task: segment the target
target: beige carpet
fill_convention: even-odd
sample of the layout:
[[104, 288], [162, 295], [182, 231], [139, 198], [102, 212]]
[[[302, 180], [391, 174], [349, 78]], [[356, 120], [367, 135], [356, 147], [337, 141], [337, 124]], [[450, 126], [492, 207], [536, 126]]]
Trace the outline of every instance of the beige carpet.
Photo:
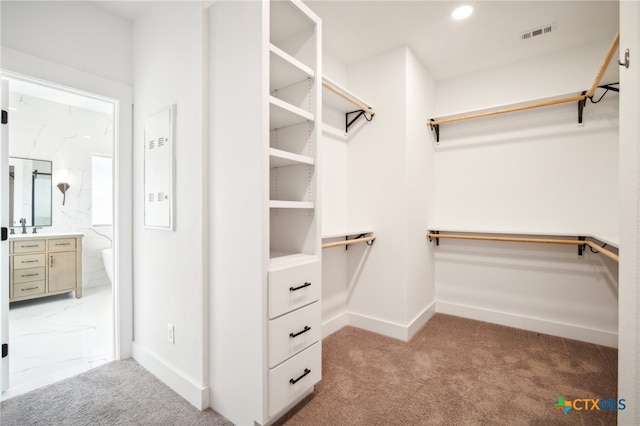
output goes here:
[[[437, 314], [408, 344], [349, 326], [323, 340], [323, 379], [316, 387], [316, 391], [278, 423], [282, 425], [326, 425], [337, 426], [376, 425], [546, 425], [615, 425], [616, 411], [569, 411], [566, 415], [554, 407], [560, 396], [570, 400], [581, 398], [616, 399], [617, 377], [617, 350], [590, 344], [449, 316]], [[79, 425], [229, 425], [228, 421], [210, 409], [201, 413], [131, 359], [109, 364], [44, 388], [4, 401], [0, 405], [0, 422], [1, 426], [50, 425], [74, 426]]]
[[617, 399], [617, 350], [601, 346], [440, 314], [436, 314], [408, 344], [348, 326], [323, 340], [323, 377], [315, 392], [278, 423], [288, 425], [565, 425], [615, 425], [617, 413], [610, 410], [571, 410], [566, 414], [554, 407], [560, 397], [570, 400], [579, 399]]
[[0, 402], [0, 426], [132, 426], [136, 425], [153, 426], [228, 426], [232, 423], [212, 410], [199, 411], [132, 359], [109, 363], [79, 375], [4, 401]]

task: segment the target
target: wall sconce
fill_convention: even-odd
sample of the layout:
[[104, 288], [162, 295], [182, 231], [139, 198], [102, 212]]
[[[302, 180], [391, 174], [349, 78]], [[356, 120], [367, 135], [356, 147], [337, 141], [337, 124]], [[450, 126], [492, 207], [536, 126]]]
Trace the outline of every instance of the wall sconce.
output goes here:
[[68, 171], [65, 169], [61, 169], [59, 172], [59, 177], [60, 183], [57, 184], [58, 189], [62, 192], [63, 196], [63, 200], [62, 204], [64, 207], [66, 198], [66, 193], [67, 191], [70, 187], [69, 183], [67, 183], [68, 179]]

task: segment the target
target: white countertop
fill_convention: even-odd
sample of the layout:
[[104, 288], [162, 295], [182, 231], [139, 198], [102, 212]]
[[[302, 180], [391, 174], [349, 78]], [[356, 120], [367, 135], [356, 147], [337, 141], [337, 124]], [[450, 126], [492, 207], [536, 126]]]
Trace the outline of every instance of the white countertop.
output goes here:
[[22, 239], [31, 239], [48, 238], [71, 237], [83, 237], [84, 233], [79, 232], [39, 232], [35, 234], [31, 233], [24, 234], [18, 233], [20, 234], [9, 234], [9, 240]]

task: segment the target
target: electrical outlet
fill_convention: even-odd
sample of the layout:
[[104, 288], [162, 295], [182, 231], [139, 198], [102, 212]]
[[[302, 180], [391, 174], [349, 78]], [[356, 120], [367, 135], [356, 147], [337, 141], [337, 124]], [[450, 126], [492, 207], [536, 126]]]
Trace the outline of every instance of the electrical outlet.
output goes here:
[[168, 339], [169, 343], [174, 344], [175, 344], [175, 332], [174, 327], [172, 324], [168, 324]]

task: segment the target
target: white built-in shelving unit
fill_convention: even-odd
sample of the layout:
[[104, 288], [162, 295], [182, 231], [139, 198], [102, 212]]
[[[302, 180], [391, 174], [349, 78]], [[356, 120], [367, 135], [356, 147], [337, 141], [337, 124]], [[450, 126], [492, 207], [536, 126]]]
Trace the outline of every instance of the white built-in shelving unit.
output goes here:
[[[212, 111], [223, 111], [225, 119], [211, 126], [215, 140], [212, 148], [213, 182], [218, 184], [213, 200], [215, 214], [212, 238], [216, 259], [228, 256], [212, 268], [214, 282], [211, 298], [211, 402], [214, 409], [236, 424], [270, 424], [310, 393], [321, 378], [320, 304], [321, 286], [321, 248], [318, 179], [318, 145], [322, 112], [321, 27], [319, 18], [299, 0], [280, 0], [256, 2], [217, 2], [212, 6], [210, 46], [212, 57]], [[222, 183], [241, 180], [243, 191], [233, 191]], [[238, 48], [231, 52], [223, 40], [238, 39]]]
[[272, 1], [270, 5], [269, 82], [269, 220], [270, 226], [268, 280], [267, 338], [268, 354], [268, 419], [277, 416], [313, 389], [313, 385], [321, 379], [321, 308], [320, 224], [318, 194], [318, 169], [317, 164], [321, 117], [321, 36], [319, 19], [300, 2]]
[[319, 225], [317, 195], [317, 166], [320, 116], [321, 88], [318, 30], [318, 24], [307, 10], [296, 2], [271, 2], [271, 20], [269, 49], [270, 89], [269, 97], [270, 115], [269, 119], [270, 135], [269, 141], [270, 187], [270, 251], [272, 259], [280, 256], [305, 254], [312, 257], [319, 257]]

